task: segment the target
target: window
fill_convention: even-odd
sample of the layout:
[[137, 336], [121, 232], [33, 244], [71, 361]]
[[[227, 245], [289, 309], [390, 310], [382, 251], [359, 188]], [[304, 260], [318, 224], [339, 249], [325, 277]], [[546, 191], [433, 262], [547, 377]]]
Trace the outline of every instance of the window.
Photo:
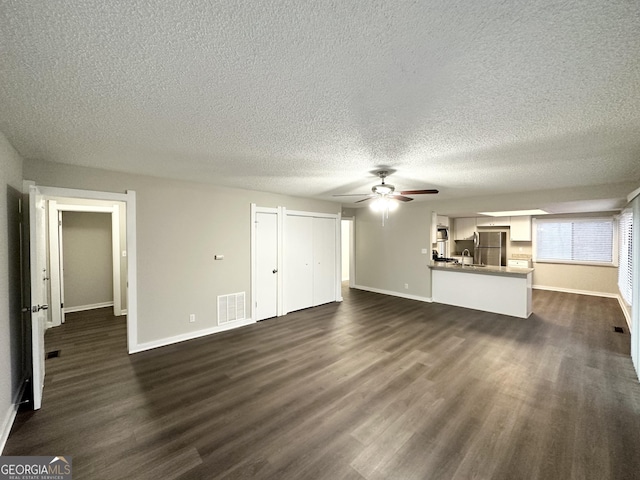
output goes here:
[[536, 219], [534, 246], [534, 261], [541, 262], [573, 263], [607, 265], [613, 265], [617, 259], [614, 255], [615, 242], [614, 222], [613, 218], [577, 218], [573, 219]]
[[619, 242], [619, 250], [618, 285], [622, 297], [628, 305], [632, 305], [632, 267], [633, 223], [633, 216], [631, 211], [625, 211], [620, 216], [618, 220]]

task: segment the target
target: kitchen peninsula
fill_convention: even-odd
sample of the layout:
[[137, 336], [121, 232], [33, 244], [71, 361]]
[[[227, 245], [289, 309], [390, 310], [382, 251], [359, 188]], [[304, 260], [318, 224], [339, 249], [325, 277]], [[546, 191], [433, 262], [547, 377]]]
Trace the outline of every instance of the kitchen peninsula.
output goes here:
[[434, 302], [523, 318], [528, 318], [532, 312], [532, 268], [524, 268], [489, 266], [462, 266], [457, 264], [434, 262], [428, 266], [431, 270], [432, 288], [432, 298]]

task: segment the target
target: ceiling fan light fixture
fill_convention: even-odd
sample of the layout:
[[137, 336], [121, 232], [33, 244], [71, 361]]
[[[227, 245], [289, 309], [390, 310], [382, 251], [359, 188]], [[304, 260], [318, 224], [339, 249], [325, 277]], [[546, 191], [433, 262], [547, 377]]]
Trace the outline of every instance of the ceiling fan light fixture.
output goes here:
[[398, 202], [392, 197], [385, 195], [380, 195], [374, 199], [370, 206], [373, 211], [381, 213], [382, 219], [382, 226], [386, 225], [385, 224], [385, 220], [388, 219], [389, 213], [391, 211], [395, 211], [398, 207]]
[[393, 193], [394, 191], [394, 186], [392, 185], [384, 184], [383, 182], [383, 184], [372, 187], [373, 194], [374, 193], [378, 195], [389, 195]]

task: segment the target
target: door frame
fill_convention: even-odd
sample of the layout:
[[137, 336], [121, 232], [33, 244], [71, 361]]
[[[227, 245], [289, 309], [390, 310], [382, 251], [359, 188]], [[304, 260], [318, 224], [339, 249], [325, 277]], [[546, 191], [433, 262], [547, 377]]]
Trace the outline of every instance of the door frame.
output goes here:
[[137, 298], [137, 253], [136, 210], [136, 192], [128, 189], [125, 194], [120, 193], [63, 188], [37, 185], [40, 192], [44, 197], [64, 197], [77, 199], [124, 202], [126, 211], [127, 277], [127, 349], [129, 354], [136, 350], [138, 345], [137, 323], [138, 319]]
[[[348, 223], [349, 227], [349, 288], [354, 288], [355, 282], [356, 269], [355, 254], [355, 217], [351, 216], [347, 217], [341, 217], [341, 226], [343, 221], [350, 222]], [[342, 251], [340, 251], [341, 259], [342, 257]], [[342, 248], [342, 241], [340, 245]]]
[[283, 222], [282, 207], [273, 208], [271, 207], [260, 207], [253, 203], [251, 205], [251, 297], [251, 318], [257, 321], [257, 311], [256, 307], [257, 289], [257, 231], [256, 227], [257, 221], [257, 213], [275, 214], [277, 225], [277, 268], [278, 269], [277, 282], [276, 316], [283, 316], [282, 275], [283, 270], [282, 259], [282, 244]]
[[[340, 212], [336, 214], [315, 212], [288, 210], [284, 207], [282, 207], [283, 223], [283, 232], [284, 230], [284, 222], [287, 216], [300, 216], [309, 217], [330, 218], [335, 220], [335, 264], [334, 268], [335, 276], [335, 289], [336, 287], [335, 297], [337, 302], [343, 302], [341, 283], [341, 224], [342, 216]], [[283, 235], [283, 251], [286, 251], [286, 235]], [[282, 288], [282, 294], [284, 297], [284, 283]], [[285, 308], [284, 314], [288, 313]]]
[[[123, 315], [122, 306], [120, 257], [120, 206], [116, 204], [108, 206], [64, 204], [56, 200], [48, 200], [49, 208], [49, 242], [51, 285], [51, 313], [50, 326], [58, 326], [63, 323], [65, 310], [62, 305], [63, 295], [63, 278], [61, 273], [63, 265], [62, 240], [62, 227], [60, 223], [61, 213], [66, 212], [107, 213], [111, 214], [111, 234], [113, 311], [114, 317]], [[56, 224], [59, 228], [53, 228]]]
[[251, 318], [256, 319], [256, 309], [255, 305], [256, 297], [256, 227], [256, 215], [258, 212], [265, 213], [275, 213], [277, 217], [278, 243], [278, 281], [277, 316], [282, 316], [287, 314], [284, 298], [284, 280], [285, 276], [284, 253], [287, 247], [284, 233], [285, 229], [285, 223], [287, 215], [330, 218], [334, 219], [336, 223], [335, 247], [336, 251], [335, 265], [336, 301], [340, 302], [343, 301], [341, 286], [341, 220], [342, 218], [341, 213], [336, 214], [304, 211], [289, 210], [285, 207], [280, 206], [276, 207], [260, 207], [252, 203], [250, 212], [251, 250]]

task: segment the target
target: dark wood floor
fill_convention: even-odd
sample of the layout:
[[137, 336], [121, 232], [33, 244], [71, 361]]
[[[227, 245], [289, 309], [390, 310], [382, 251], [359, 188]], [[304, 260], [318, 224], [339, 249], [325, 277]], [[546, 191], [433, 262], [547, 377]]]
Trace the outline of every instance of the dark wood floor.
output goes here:
[[[46, 333], [47, 351], [60, 349], [60, 357], [47, 360], [43, 408], [37, 412], [20, 412], [3, 455], [69, 455], [73, 457], [74, 479], [221, 479], [244, 478], [300, 479], [640, 479], [640, 388], [629, 357], [630, 336], [616, 300], [542, 291], [534, 292], [534, 315], [526, 320], [346, 289], [345, 301], [287, 315], [240, 329], [130, 356], [126, 354], [125, 320], [112, 318], [106, 310], [70, 315], [65, 326]], [[613, 331], [615, 325], [625, 326], [624, 335]]]

